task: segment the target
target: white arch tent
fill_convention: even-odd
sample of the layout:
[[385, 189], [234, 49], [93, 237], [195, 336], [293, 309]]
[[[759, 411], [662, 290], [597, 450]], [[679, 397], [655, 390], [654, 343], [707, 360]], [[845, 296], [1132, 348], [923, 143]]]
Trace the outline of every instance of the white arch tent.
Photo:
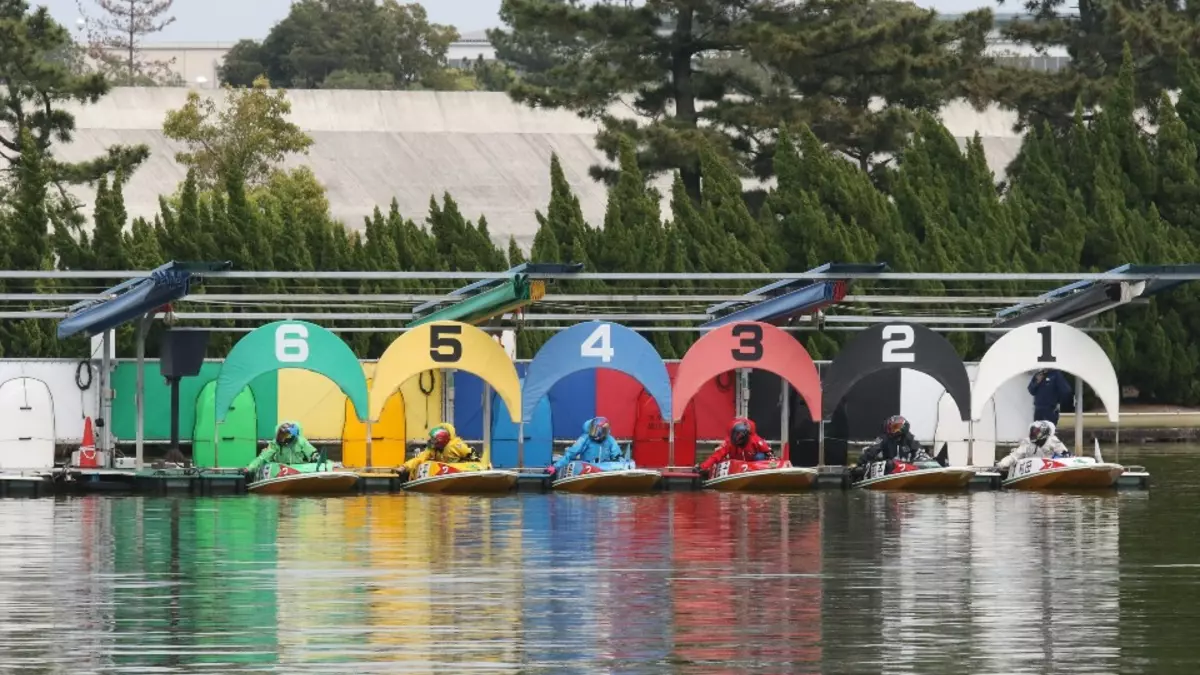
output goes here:
[[1090, 385], [1104, 405], [1109, 420], [1115, 423], [1119, 421], [1119, 386], [1114, 368], [1101, 347], [1082, 331], [1069, 325], [1055, 322], [1037, 322], [1024, 325], [1009, 332], [997, 340], [981, 359], [972, 394], [972, 419], [981, 420], [985, 405], [1005, 382], [1022, 374], [1043, 369], [1054, 369], [1075, 375]]

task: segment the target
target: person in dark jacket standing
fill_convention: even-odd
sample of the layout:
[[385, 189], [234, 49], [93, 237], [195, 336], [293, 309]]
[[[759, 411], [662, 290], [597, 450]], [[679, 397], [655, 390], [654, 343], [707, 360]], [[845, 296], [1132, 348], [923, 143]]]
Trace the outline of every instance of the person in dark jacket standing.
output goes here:
[[1070, 401], [1073, 391], [1065, 376], [1058, 370], [1040, 370], [1034, 374], [1028, 386], [1028, 391], [1034, 398], [1034, 419], [1048, 421], [1054, 425], [1058, 424], [1060, 407], [1062, 403]]

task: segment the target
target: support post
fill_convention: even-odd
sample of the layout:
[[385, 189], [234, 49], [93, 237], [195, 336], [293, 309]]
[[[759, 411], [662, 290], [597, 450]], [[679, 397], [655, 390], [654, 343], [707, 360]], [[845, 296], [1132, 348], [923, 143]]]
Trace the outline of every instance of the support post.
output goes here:
[[454, 424], [454, 409], [455, 395], [454, 378], [455, 370], [445, 370], [443, 378], [443, 388], [442, 421], [450, 424]]
[[491, 391], [491, 387], [485, 382], [482, 387], [483, 391], [483, 417], [482, 421], [483, 427], [483, 447], [482, 462], [490, 468], [491, 460], [492, 414]]
[[1082, 416], [1083, 402], [1083, 381], [1081, 377], [1076, 376], [1075, 389], [1075, 412], [1074, 416], [1075, 422], [1075, 455], [1080, 456], [1082, 452], [1083, 438], [1083, 420]]
[[[781, 419], [781, 459], [785, 458], [790, 460], [790, 449], [788, 447], [790, 436], [790, 393], [789, 384], [786, 379], [781, 378], [781, 398], [782, 402]], [[786, 457], [784, 457], [783, 452], [784, 448], [788, 448]]]
[[[970, 419], [968, 422], [968, 465], [976, 465], [976, 460], [974, 453], [973, 443], [974, 441], [974, 419]], [[994, 455], [992, 458], [992, 464], [996, 463]]]
[[735, 390], [737, 395], [736, 415], [740, 417], [746, 417], [748, 414], [748, 401], [750, 393], [748, 389], [748, 369], [738, 369], [736, 372], [736, 379], [737, 385]]
[[825, 467], [825, 421], [822, 413], [818, 428], [818, 468]]
[[[668, 431], [669, 435], [668, 442], [668, 467], [675, 467], [675, 423], [673, 419], [668, 419]], [[673, 418], [673, 413], [669, 416]]]
[[153, 320], [153, 314], [145, 314], [139, 321], [136, 342], [136, 389], [135, 393], [136, 407], [136, 430], [135, 461], [137, 469], [142, 469], [144, 462], [144, 430], [145, 382], [144, 377], [145, 343], [146, 336]]
[[[171, 456], [179, 452], [180, 434], [179, 422], [180, 406], [180, 378], [169, 378], [170, 386], [170, 399], [171, 415], [170, 440]], [[139, 456], [137, 464], [139, 471], [142, 467], [142, 462]]]
[[103, 423], [100, 427], [100, 443], [111, 468], [113, 457], [111, 443], [110, 427], [111, 411], [111, 362], [109, 356], [111, 341], [111, 331], [105, 330], [102, 336], [101, 385], [99, 389], [101, 398], [100, 403], [101, 422]]
[[524, 448], [525, 444], [524, 431], [524, 420], [522, 419], [518, 426], [517, 453], [517, 465], [519, 469], [524, 468]]
[[370, 419], [365, 420], [365, 468], [370, 470], [373, 466], [373, 436], [372, 423]]

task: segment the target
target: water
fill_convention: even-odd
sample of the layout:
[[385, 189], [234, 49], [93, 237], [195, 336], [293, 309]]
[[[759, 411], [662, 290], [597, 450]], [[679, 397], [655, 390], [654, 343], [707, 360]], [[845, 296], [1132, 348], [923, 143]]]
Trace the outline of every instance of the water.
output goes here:
[[1146, 464], [1156, 479], [1151, 492], [1085, 496], [991, 493], [951, 496], [826, 492], [785, 497], [679, 493], [630, 498], [546, 495], [476, 498], [400, 495], [315, 499], [257, 497], [193, 498], [98, 497], [0, 500], [0, 672], [181, 673], [185, 672], [860, 673], [1196, 673], [1200, 596], [1200, 475], [1195, 455], [1177, 448], [1122, 453], [1122, 461]]

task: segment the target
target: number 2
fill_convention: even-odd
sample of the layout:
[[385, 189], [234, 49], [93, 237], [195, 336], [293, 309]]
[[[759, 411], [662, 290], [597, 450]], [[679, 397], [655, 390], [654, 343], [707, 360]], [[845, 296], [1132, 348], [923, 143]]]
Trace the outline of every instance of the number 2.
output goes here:
[[1052, 335], [1051, 331], [1052, 327], [1049, 325], [1045, 325], [1038, 328], [1037, 331], [1041, 336], [1041, 353], [1037, 360], [1043, 363], [1050, 363], [1058, 361], [1052, 352]]
[[739, 338], [739, 347], [731, 351], [732, 358], [737, 361], [746, 362], [759, 361], [763, 355], [763, 331], [761, 326], [756, 324], [739, 324], [733, 328], [732, 334], [735, 338]]
[[308, 334], [307, 327], [300, 324], [285, 324], [278, 327], [275, 332], [275, 358], [282, 363], [302, 363], [308, 360], [309, 354], [309, 347], [307, 342]]
[[884, 328], [883, 333], [884, 342], [881, 359], [884, 363], [915, 363], [915, 353], [899, 351], [909, 349], [914, 345], [915, 337], [912, 327], [907, 325], [889, 325]]
[[602, 323], [582, 343], [580, 349], [580, 357], [591, 358], [599, 358], [605, 363], [610, 362], [615, 355], [615, 351], [611, 345], [611, 324]]
[[[453, 337], [461, 334], [462, 330], [461, 326], [453, 325], [432, 325], [430, 333], [430, 349], [429, 354], [432, 361], [439, 363], [456, 363], [462, 358], [462, 345], [459, 339]], [[444, 347], [450, 348], [448, 353], [440, 350]]]

